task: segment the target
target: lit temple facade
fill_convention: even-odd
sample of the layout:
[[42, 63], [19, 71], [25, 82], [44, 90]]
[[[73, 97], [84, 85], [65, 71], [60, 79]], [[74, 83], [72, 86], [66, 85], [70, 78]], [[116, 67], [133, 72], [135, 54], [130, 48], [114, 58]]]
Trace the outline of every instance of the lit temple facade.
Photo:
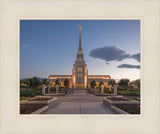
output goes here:
[[96, 87], [99, 87], [99, 83], [102, 81], [104, 84], [104, 86], [108, 86], [108, 81], [112, 79], [111, 78], [109, 75], [88, 75], [87, 64], [86, 66], [82, 50], [81, 41], [81, 27], [79, 24], [80, 29], [79, 38], [79, 46], [77, 55], [75, 63], [73, 66], [72, 75], [50, 75], [48, 79], [52, 85], [55, 85], [55, 82], [58, 78], [61, 87], [65, 86], [64, 85], [64, 80], [67, 79], [69, 80], [70, 88], [89, 88], [90, 86], [90, 82], [94, 80], [96, 83]]

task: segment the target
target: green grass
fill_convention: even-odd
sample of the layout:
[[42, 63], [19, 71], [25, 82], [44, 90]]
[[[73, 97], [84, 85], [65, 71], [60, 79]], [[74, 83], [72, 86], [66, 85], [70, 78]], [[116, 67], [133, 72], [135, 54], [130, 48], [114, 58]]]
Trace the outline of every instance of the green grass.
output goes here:
[[20, 100], [29, 100], [31, 98], [25, 97], [20, 97]]
[[128, 99], [133, 100], [140, 101], [140, 99], [136, 97], [128, 97]]
[[120, 94], [123, 95], [140, 95], [140, 90], [131, 91], [121, 90], [117, 92]]
[[39, 89], [31, 89], [33, 90], [29, 90], [27, 94], [27, 91], [23, 90], [20, 90], [20, 97], [33, 97], [37, 95], [41, 95], [41, 90]]

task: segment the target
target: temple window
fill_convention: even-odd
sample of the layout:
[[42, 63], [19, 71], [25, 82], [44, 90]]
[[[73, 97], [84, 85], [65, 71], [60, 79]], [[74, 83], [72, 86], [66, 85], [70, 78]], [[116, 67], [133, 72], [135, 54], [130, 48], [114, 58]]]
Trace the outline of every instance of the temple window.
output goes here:
[[82, 67], [78, 67], [78, 72], [82, 72]]

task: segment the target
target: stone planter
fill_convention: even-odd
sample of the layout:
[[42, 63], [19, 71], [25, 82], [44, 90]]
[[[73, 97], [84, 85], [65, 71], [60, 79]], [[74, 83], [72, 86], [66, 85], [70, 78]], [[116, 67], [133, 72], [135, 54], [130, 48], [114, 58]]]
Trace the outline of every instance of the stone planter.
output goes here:
[[122, 110], [115, 106], [111, 105], [111, 109], [120, 114], [130, 114]]
[[114, 94], [101, 93], [95, 93], [96, 96], [114, 96]]
[[47, 101], [24, 101], [19, 103], [22, 105], [28, 105], [41, 104], [49, 105], [50, 103], [55, 102], [58, 100], [55, 96], [54, 98]]
[[103, 104], [105, 104], [109, 106], [119, 104], [140, 104], [140, 102], [138, 101], [133, 100], [125, 101], [113, 101], [109, 99], [105, 98], [103, 100]]
[[52, 105], [56, 103], [58, 99], [55, 97], [54, 98], [47, 101], [26, 101], [20, 102], [20, 105], [32, 105], [41, 104], [45, 105], [45, 106], [31, 113], [32, 114], [40, 114], [47, 110], [48, 109], [50, 105]]
[[40, 114], [47, 110], [49, 107], [47, 106], [45, 106], [31, 113], [32, 114]]
[[122, 110], [115, 106], [113, 105], [120, 104], [130, 104], [131, 105], [136, 104], [140, 104], [140, 102], [138, 101], [133, 100], [125, 101], [114, 101], [110, 99], [104, 98], [103, 100], [103, 104], [104, 104], [110, 107], [111, 109], [120, 114], [130, 114]]

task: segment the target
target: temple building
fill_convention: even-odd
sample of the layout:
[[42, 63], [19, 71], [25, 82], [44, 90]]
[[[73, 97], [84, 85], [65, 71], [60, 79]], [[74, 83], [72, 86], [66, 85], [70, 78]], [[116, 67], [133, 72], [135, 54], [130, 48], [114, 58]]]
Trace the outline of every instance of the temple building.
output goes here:
[[50, 75], [48, 79], [54, 86], [55, 84], [55, 82], [58, 78], [60, 85], [60, 87], [64, 87], [64, 80], [67, 79], [69, 80], [69, 84], [70, 86], [68, 87], [73, 88], [88, 88], [90, 87], [90, 83], [94, 80], [96, 83], [96, 87], [99, 87], [99, 83], [102, 81], [104, 84], [104, 86], [108, 86], [108, 81], [112, 79], [111, 78], [109, 75], [88, 75], [87, 64], [86, 66], [82, 50], [81, 41], [81, 26], [79, 25], [80, 30], [79, 37], [79, 45], [78, 52], [76, 58], [75, 64], [73, 66], [72, 75]]

